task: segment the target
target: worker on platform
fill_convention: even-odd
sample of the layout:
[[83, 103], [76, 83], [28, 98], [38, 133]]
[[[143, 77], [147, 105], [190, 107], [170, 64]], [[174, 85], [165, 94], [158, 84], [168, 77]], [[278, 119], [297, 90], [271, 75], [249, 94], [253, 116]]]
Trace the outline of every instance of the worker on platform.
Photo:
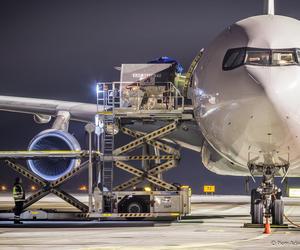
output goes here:
[[20, 220], [20, 216], [22, 212], [23, 208], [23, 204], [25, 200], [25, 192], [23, 187], [21, 178], [17, 177], [15, 180], [15, 182], [13, 188], [13, 197], [15, 202], [14, 213], [14, 223], [17, 224], [22, 224], [22, 222]]

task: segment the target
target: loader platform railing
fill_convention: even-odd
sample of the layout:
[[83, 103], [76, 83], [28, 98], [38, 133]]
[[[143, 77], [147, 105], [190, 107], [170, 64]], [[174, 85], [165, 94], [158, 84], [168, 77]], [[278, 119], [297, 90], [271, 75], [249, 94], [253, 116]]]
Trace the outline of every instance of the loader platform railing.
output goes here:
[[[114, 106], [115, 110], [120, 109], [131, 110], [138, 112], [148, 110], [169, 110], [167, 111], [176, 110], [184, 111], [184, 97], [172, 82], [157, 82], [154, 84], [148, 84], [144, 82], [102, 82], [97, 84], [97, 98], [98, 112], [106, 111], [109, 106]], [[105, 106], [106, 110], [103, 110], [103, 106]]]

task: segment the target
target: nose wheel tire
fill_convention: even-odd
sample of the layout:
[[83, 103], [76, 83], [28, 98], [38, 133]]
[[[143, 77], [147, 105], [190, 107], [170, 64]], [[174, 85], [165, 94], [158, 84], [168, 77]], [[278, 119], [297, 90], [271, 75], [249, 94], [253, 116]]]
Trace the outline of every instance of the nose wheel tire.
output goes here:
[[282, 225], [283, 223], [284, 206], [283, 200], [274, 200], [272, 210], [272, 224], [277, 225]]
[[264, 202], [260, 201], [254, 204], [253, 205], [252, 220], [252, 224], [263, 224], [263, 207], [264, 209], [263, 204], [263, 203]]
[[254, 204], [262, 199], [261, 195], [260, 193], [255, 190], [257, 189], [252, 189], [251, 194], [251, 211], [250, 209], [251, 213], [250, 211], [251, 215], [253, 213], [254, 205]]
[[263, 224], [263, 203], [261, 199], [261, 194], [254, 189], [251, 192], [251, 210], [252, 224]]

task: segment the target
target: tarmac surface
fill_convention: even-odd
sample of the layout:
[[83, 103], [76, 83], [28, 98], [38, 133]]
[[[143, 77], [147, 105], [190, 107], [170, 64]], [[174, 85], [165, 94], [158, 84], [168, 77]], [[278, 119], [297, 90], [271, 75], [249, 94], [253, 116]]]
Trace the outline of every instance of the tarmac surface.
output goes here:
[[[38, 228], [34, 226], [30, 228], [13, 227], [9, 228], [1, 227], [1, 223], [9, 224], [13, 222], [0, 222], [0, 249], [90, 249], [94, 250], [99, 249], [188, 249], [192, 250], [199, 249], [300, 249], [300, 229], [295, 227], [283, 228], [272, 228], [272, 235], [263, 234], [263, 228], [244, 228], [243, 225], [250, 222], [249, 209], [249, 196], [193, 196], [192, 202], [192, 215], [188, 218], [179, 222], [168, 223], [164, 222], [138, 222], [138, 224], [123, 222], [110, 222], [105, 225], [101, 222], [85, 222], [77, 225], [76, 222], [61, 222], [60, 227]], [[285, 199], [285, 214], [294, 222], [300, 224], [300, 199]], [[58, 198], [50, 197], [43, 199], [36, 207], [58, 207], [68, 210], [72, 209]], [[5, 207], [10, 204], [8, 197], [0, 196], [0, 208]], [[80, 197], [84, 202], [86, 197]], [[24, 225], [33, 222], [24, 222]], [[49, 224], [58, 222], [48, 222]], [[42, 222], [34, 222], [37, 224]]]

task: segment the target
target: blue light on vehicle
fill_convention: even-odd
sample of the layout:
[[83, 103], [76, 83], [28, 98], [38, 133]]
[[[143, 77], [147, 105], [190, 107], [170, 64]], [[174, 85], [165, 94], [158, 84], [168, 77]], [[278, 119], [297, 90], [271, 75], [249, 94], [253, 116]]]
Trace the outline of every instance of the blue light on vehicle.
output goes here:
[[179, 74], [183, 73], [184, 69], [182, 65], [176, 60], [167, 56], [164, 56], [160, 57], [148, 62], [149, 63], [172, 63], [170, 64], [175, 63], [176, 65], [176, 73], [180, 73]]

